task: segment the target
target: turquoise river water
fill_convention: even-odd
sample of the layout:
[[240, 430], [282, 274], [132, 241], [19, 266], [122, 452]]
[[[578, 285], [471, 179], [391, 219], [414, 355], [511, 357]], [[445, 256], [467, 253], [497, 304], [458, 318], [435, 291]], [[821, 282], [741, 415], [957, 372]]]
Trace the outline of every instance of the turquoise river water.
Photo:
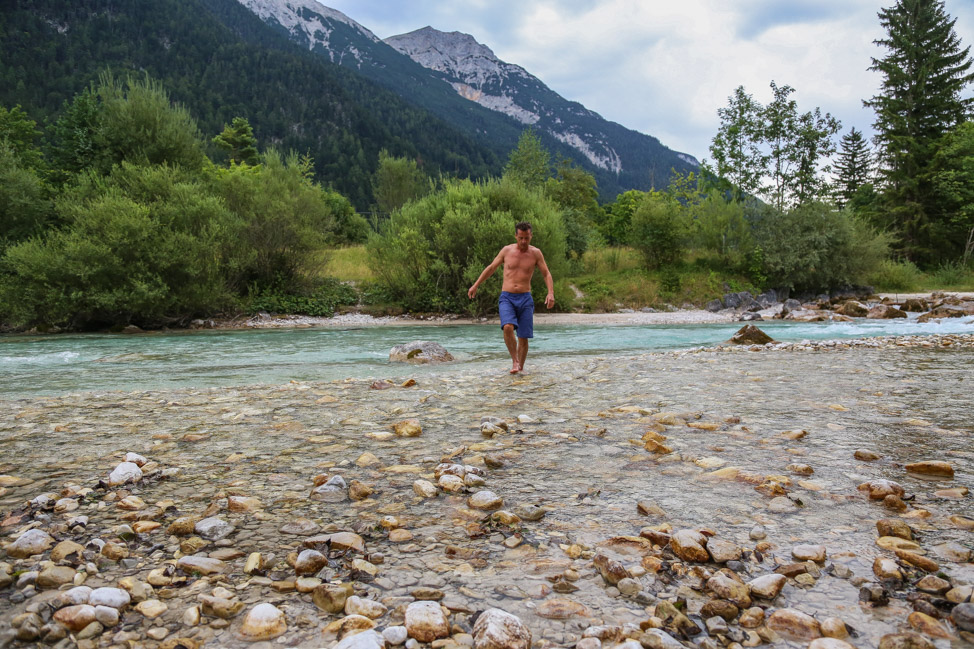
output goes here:
[[[418, 339], [436, 341], [446, 347], [467, 369], [489, 371], [509, 361], [496, 325], [447, 325], [245, 330], [176, 331], [133, 335], [90, 334], [33, 336], [23, 335], [0, 336], [0, 397], [9, 398], [77, 392], [267, 384], [312, 380], [433, 374], [438, 367], [408, 367], [387, 361], [392, 346]], [[743, 323], [698, 325], [611, 325], [547, 326], [537, 329], [527, 366], [553, 360], [711, 346], [728, 339]], [[787, 342], [897, 335], [967, 333], [974, 331], [974, 316], [921, 324], [911, 320], [859, 320], [849, 323], [818, 323], [762, 322], [758, 325], [776, 340]]]

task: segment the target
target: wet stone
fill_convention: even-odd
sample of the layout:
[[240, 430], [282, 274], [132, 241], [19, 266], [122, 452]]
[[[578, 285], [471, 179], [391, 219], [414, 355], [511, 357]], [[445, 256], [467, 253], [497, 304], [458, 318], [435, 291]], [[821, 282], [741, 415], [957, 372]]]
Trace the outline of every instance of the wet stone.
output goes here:
[[503, 501], [498, 495], [491, 491], [487, 490], [481, 490], [470, 496], [467, 500], [467, 504], [473, 509], [488, 510], [492, 510], [497, 509], [503, 506]]
[[880, 640], [878, 647], [881, 649], [935, 649], [935, 644], [918, 633], [904, 632], [906, 633], [896, 633], [884, 635]]
[[52, 546], [56, 542], [51, 536], [42, 530], [38, 529], [32, 529], [23, 533], [11, 544], [7, 546], [6, 552], [10, 557], [23, 558], [42, 553]]
[[474, 649], [530, 649], [532, 645], [532, 633], [519, 618], [500, 609], [493, 608], [485, 611], [478, 617], [473, 629]]
[[212, 541], [216, 541], [224, 538], [232, 534], [235, 530], [234, 526], [227, 522], [217, 517], [212, 517], [203, 519], [197, 522], [194, 527], [194, 531], [203, 538]]
[[805, 613], [796, 609], [785, 608], [774, 611], [767, 619], [766, 624], [768, 628], [785, 637], [795, 640], [811, 640], [821, 636], [821, 629], [819, 621]]
[[912, 540], [912, 530], [906, 522], [899, 519], [884, 518], [877, 521], [877, 530], [880, 537], [885, 537], [889, 536]]
[[820, 563], [826, 561], [826, 550], [825, 546], [819, 545], [799, 545], [792, 548], [792, 556], [796, 559], [802, 561], [812, 561]]
[[287, 629], [286, 617], [282, 611], [272, 604], [264, 602], [256, 605], [245, 616], [239, 630], [240, 638], [247, 641], [257, 641], [273, 639], [285, 633]]
[[417, 601], [408, 605], [405, 612], [405, 625], [409, 636], [421, 642], [429, 642], [449, 635], [449, 625], [446, 617], [438, 603], [427, 601]]

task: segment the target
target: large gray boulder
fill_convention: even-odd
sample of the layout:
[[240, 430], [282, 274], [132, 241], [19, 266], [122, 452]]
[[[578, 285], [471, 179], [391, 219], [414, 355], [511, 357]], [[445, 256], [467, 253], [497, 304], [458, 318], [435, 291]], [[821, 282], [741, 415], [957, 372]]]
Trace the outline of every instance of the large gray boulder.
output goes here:
[[446, 362], [453, 361], [454, 357], [440, 344], [430, 341], [413, 341], [405, 344], [395, 346], [390, 350], [389, 360], [393, 362], [405, 362], [418, 364]]

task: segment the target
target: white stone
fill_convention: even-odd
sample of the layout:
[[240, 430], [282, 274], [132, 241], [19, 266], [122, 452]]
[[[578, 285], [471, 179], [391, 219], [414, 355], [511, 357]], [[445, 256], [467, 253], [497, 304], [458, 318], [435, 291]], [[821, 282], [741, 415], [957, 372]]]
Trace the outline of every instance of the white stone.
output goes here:
[[217, 517], [205, 518], [197, 522], [194, 528], [195, 532], [205, 539], [213, 541], [219, 540], [225, 538], [233, 532], [235, 528], [229, 523]]
[[387, 643], [393, 645], [400, 645], [406, 642], [408, 638], [408, 633], [405, 627], [400, 625], [386, 627], [382, 632], [382, 634]]
[[382, 635], [375, 631], [370, 629], [345, 637], [336, 645], [331, 649], [384, 649], [385, 645], [385, 640]]
[[274, 639], [287, 631], [286, 616], [282, 611], [273, 605], [267, 602], [258, 604], [247, 613], [240, 628], [239, 633], [241, 639], [249, 641], [256, 641]]
[[19, 558], [23, 558], [42, 553], [53, 545], [56, 541], [46, 532], [37, 528], [26, 531], [22, 534], [11, 544], [6, 549], [7, 554], [12, 557]]
[[493, 608], [485, 611], [478, 617], [473, 629], [474, 643], [475, 649], [530, 649], [532, 640], [531, 632], [518, 617], [499, 609]]
[[135, 463], [138, 467], [142, 467], [149, 462], [144, 456], [132, 452], [128, 452], [125, 457], [125, 462]]
[[405, 616], [405, 625], [409, 636], [421, 642], [431, 642], [436, 639], [449, 636], [449, 626], [446, 616], [438, 603], [430, 601], [417, 601], [409, 604], [406, 609]]
[[118, 609], [113, 607], [105, 606], [95, 606], [95, 620], [107, 628], [115, 627], [119, 623], [120, 615]]
[[107, 606], [116, 609], [120, 609], [129, 604], [131, 600], [130, 594], [126, 591], [120, 588], [103, 587], [94, 589], [91, 593], [88, 602], [91, 606]]
[[373, 619], [377, 619], [383, 616], [389, 610], [386, 606], [376, 600], [368, 599], [353, 595], [347, 598], [344, 610], [347, 615], [359, 615]]
[[89, 600], [92, 590], [90, 587], [84, 586], [77, 586], [79, 587], [72, 588], [60, 594], [59, 597], [60, 601], [66, 606], [71, 605], [87, 604]]
[[130, 462], [122, 462], [112, 471], [109, 477], [109, 485], [114, 486], [123, 485], [132, 482], [137, 482], [143, 479], [143, 474], [140, 468], [136, 463]]

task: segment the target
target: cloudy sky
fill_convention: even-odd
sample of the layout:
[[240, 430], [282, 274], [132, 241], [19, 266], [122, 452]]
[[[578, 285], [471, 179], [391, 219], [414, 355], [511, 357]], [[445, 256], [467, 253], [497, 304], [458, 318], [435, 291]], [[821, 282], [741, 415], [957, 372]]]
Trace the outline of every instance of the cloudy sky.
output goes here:
[[[842, 121], [843, 133], [853, 126], [871, 135], [872, 111], [862, 108], [861, 100], [875, 95], [881, 78], [866, 68], [883, 52], [872, 41], [883, 36], [876, 13], [893, 0], [514, 0], [318, 0], [342, 12], [383, 38], [428, 26], [444, 31], [459, 31], [471, 34], [503, 60], [522, 66], [556, 92], [630, 128], [656, 136], [668, 147], [709, 159], [708, 147], [718, 125], [716, 112], [740, 84], [761, 103], [770, 100], [770, 81], [793, 86], [801, 112], [819, 107]], [[946, 11], [958, 20], [955, 29], [964, 46], [974, 45], [974, 0], [945, 0]]]

